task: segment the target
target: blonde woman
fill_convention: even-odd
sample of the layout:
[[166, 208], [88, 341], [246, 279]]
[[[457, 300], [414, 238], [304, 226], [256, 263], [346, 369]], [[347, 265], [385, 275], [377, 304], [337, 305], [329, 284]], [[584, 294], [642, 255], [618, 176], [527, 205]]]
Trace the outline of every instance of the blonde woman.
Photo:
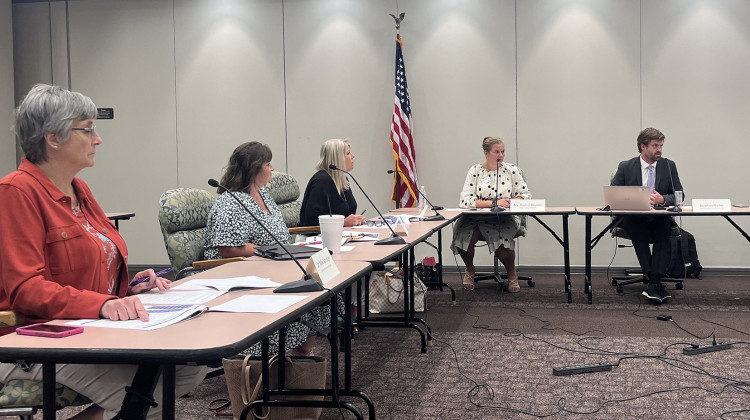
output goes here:
[[[520, 226], [520, 216], [498, 213], [496, 217], [463, 215], [454, 227], [454, 234], [451, 249], [463, 259], [466, 269], [462, 282], [465, 290], [473, 290], [475, 269], [474, 262], [475, 245], [480, 239], [486, 241], [490, 252], [494, 253], [506, 269], [508, 277], [508, 291], [514, 293], [520, 291], [515, 265], [515, 243], [514, 238]], [[505, 146], [502, 140], [496, 137], [484, 137], [482, 147], [486, 161], [472, 166], [469, 170], [460, 197], [460, 208], [491, 208], [493, 200], [497, 200], [497, 206], [508, 209], [511, 199], [530, 199], [531, 195], [518, 167], [512, 163], [504, 162]]]
[[354, 169], [354, 155], [351, 150], [351, 142], [347, 139], [330, 139], [323, 143], [320, 152], [320, 159], [316, 167], [317, 171], [311, 178], [306, 187], [300, 212], [300, 225], [305, 226], [315, 226], [319, 224], [317, 216], [329, 214], [337, 214], [345, 216], [344, 226], [348, 227], [362, 224], [365, 217], [356, 213], [357, 209], [357, 203], [352, 193], [348, 180], [343, 172], [329, 169], [330, 164], [350, 172]]

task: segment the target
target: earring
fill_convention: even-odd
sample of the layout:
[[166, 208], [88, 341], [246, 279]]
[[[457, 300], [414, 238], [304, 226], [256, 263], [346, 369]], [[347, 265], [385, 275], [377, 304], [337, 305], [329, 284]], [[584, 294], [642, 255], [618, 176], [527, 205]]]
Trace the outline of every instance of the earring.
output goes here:
[[58, 146], [56, 145], [52, 146], [54, 148], [52, 149], [58, 150]]

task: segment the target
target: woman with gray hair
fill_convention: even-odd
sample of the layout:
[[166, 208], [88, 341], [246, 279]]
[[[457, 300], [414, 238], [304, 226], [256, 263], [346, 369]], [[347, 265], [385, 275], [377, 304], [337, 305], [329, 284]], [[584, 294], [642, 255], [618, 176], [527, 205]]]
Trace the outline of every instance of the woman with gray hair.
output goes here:
[[[0, 310], [12, 310], [24, 314], [28, 323], [44, 322], [48, 320], [106, 318], [114, 321], [136, 319], [148, 321], [149, 315], [136, 294], [156, 288], [162, 292], [170, 288], [170, 281], [156, 276], [152, 269], [139, 272], [132, 279], [148, 279], [137, 284], [129, 283], [125, 242], [96, 201], [86, 183], [76, 176], [81, 170], [94, 165], [96, 147], [103, 143], [94, 123], [97, 111], [93, 101], [84, 95], [55, 86], [37, 84], [29, 92], [15, 111], [15, 133], [25, 156], [17, 170], [0, 180], [0, 250]], [[89, 365], [67, 364], [57, 366], [56, 380], [90, 399], [95, 403], [73, 418], [90, 419], [110, 418], [120, 410], [125, 393], [125, 387], [131, 384], [137, 368], [131, 365]], [[180, 366], [176, 371], [176, 396], [184, 395], [198, 385], [205, 375], [205, 367]], [[42, 367], [39, 363], [25, 370], [14, 364], [0, 364], [0, 383], [12, 379], [42, 379]], [[149, 412], [148, 419], [161, 418], [161, 404]], [[155, 400], [161, 403], [161, 385], [155, 391]], [[0, 334], [12, 333], [15, 327], [0, 328]]]
[[345, 216], [344, 226], [348, 227], [362, 224], [366, 217], [356, 214], [357, 203], [352, 193], [348, 180], [343, 172], [330, 169], [330, 164], [350, 172], [354, 167], [354, 155], [351, 151], [351, 142], [347, 139], [330, 139], [323, 143], [320, 152], [320, 159], [316, 167], [317, 171], [308, 182], [303, 198], [302, 206], [300, 212], [300, 225], [305, 226], [315, 226], [319, 224], [318, 215], [336, 214]]

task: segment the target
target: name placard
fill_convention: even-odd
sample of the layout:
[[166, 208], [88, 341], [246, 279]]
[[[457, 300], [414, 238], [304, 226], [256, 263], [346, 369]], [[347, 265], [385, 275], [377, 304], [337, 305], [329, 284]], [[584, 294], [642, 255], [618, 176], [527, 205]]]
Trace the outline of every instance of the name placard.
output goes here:
[[306, 268], [306, 271], [314, 278], [323, 284], [326, 283], [339, 274], [339, 270], [336, 265], [328, 249], [324, 247], [322, 250], [317, 252], [311, 256]]
[[544, 212], [546, 209], [546, 200], [542, 199], [511, 199], [510, 202], [510, 212], [516, 211], [529, 212], [527, 211], [538, 212]]
[[730, 199], [692, 199], [692, 212], [730, 212], [732, 211]]

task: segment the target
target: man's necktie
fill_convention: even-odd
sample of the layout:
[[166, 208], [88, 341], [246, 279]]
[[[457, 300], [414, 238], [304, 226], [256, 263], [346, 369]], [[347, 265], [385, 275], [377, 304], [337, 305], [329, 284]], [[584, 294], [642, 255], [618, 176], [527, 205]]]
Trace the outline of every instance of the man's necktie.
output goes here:
[[655, 184], [654, 169], [653, 165], [649, 165], [648, 168], [648, 172], [647, 185], [649, 188], [652, 195], [655, 191]]

